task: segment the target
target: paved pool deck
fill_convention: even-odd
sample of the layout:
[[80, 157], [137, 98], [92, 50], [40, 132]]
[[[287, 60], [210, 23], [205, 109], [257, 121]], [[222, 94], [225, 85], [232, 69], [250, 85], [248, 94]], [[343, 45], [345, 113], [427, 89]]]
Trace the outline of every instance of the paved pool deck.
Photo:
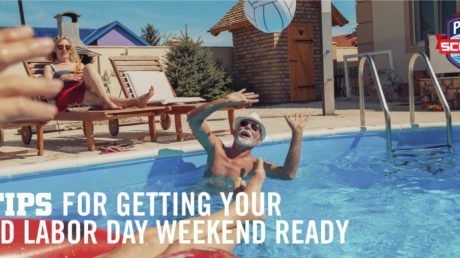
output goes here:
[[[284, 116], [300, 113], [312, 116], [305, 129], [305, 135], [313, 135], [320, 132], [329, 131], [333, 133], [342, 128], [353, 130], [359, 130], [360, 118], [358, 100], [338, 99], [336, 103], [336, 114], [332, 116], [322, 116], [321, 102], [314, 102], [298, 104], [287, 104], [264, 106], [258, 106], [236, 111], [236, 116], [256, 112], [260, 115], [266, 126], [269, 140], [280, 135], [289, 136], [290, 130], [285, 121]], [[58, 132], [45, 132], [45, 156], [37, 156], [35, 151], [36, 139], [35, 134], [30, 145], [26, 146], [22, 143], [21, 136], [17, 134], [17, 129], [5, 129], [5, 143], [0, 148], [0, 171], [14, 171], [23, 167], [55, 160], [78, 160], [85, 158], [98, 159], [99, 151], [91, 152], [87, 150], [85, 138], [81, 129], [70, 130]], [[183, 124], [187, 139], [182, 142], [175, 142], [174, 124], [165, 132], [157, 123], [158, 137], [158, 142], [145, 142], [148, 131], [148, 124], [140, 124], [120, 127], [120, 134], [116, 138], [109, 135], [107, 124], [100, 124], [95, 126], [95, 132], [96, 142], [106, 142], [104, 145], [134, 143], [133, 151], [145, 151], [173, 150], [200, 149], [199, 145], [190, 133], [190, 129], [183, 116]], [[409, 115], [407, 102], [388, 103], [391, 111], [392, 126], [394, 130], [409, 126]], [[383, 114], [379, 103], [366, 103], [366, 122], [369, 127], [381, 127], [385, 124]], [[416, 123], [422, 125], [426, 124], [445, 123], [445, 117], [443, 112], [435, 112], [416, 110]], [[211, 129], [216, 130], [228, 129], [227, 112], [217, 112], [208, 119]], [[452, 116], [453, 123], [460, 122], [460, 111], [453, 111]], [[228, 132], [220, 135], [224, 141], [231, 141], [232, 137]], [[113, 156], [118, 154], [106, 154], [105, 156]]]

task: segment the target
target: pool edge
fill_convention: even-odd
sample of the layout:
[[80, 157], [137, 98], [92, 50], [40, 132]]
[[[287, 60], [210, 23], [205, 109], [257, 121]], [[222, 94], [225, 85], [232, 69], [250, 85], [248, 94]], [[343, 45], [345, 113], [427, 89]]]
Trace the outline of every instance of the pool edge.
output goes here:
[[[196, 142], [191, 143], [187, 143], [182, 146], [174, 146], [166, 148], [160, 147], [149, 149], [145, 149], [119, 153], [115, 153], [108, 155], [101, 155], [89, 157], [82, 157], [68, 158], [37, 163], [38, 164], [22, 165], [17, 167], [11, 166], [0, 168], [0, 177], [8, 177], [22, 175], [42, 171], [53, 171], [61, 169], [74, 169], [81, 168], [92, 165], [111, 163], [116, 163], [129, 160], [138, 159], [169, 157], [187, 154], [191, 154], [195, 152], [200, 152], [204, 149]], [[385, 130], [385, 126], [380, 125], [378, 126], [369, 126], [364, 128], [358, 127], [331, 128], [323, 129], [305, 129], [303, 135], [303, 139], [308, 138], [314, 138], [326, 136], [343, 135], [362, 133], [381, 132]], [[408, 125], [406, 124], [398, 124], [392, 125], [392, 131], [405, 131], [415, 129], [440, 129], [445, 128], [445, 123], [425, 123], [423, 124]], [[262, 145], [281, 142], [291, 139], [291, 132], [287, 133], [281, 133], [269, 135], [268, 134]], [[222, 140], [226, 146], [231, 144], [231, 139]], [[460, 127], [460, 123], [453, 123], [453, 127]]]

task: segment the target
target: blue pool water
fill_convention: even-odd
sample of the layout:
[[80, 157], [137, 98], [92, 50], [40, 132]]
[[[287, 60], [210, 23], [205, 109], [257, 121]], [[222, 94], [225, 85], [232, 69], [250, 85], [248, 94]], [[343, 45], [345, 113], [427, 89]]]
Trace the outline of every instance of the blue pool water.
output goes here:
[[[279, 192], [282, 198], [281, 208], [282, 218], [266, 217], [267, 230], [266, 243], [259, 245], [248, 244], [238, 246], [235, 250], [236, 255], [245, 257], [460, 257], [460, 175], [459, 171], [460, 149], [460, 130], [454, 129], [455, 148], [453, 154], [443, 150], [407, 151], [389, 160], [385, 148], [385, 138], [383, 133], [356, 134], [307, 138], [303, 141], [300, 165], [296, 178], [292, 181], [266, 180], [263, 191]], [[115, 164], [88, 167], [76, 170], [64, 170], [10, 178], [0, 178], [0, 188], [2, 192], [53, 192], [54, 217], [61, 218], [61, 209], [58, 196], [64, 191], [85, 192], [105, 192], [110, 200], [119, 192], [172, 191], [196, 191], [201, 182], [206, 157], [203, 153], [164, 158], [136, 160]], [[336, 237], [334, 243], [329, 245], [274, 245], [274, 219], [289, 220], [349, 220], [345, 244], [339, 244]], [[437, 145], [446, 141], [445, 130], [415, 130], [393, 134], [394, 147], [407, 147]], [[283, 163], [289, 145], [288, 141], [274, 144], [267, 144], [255, 149], [254, 154], [274, 163]], [[121, 220], [130, 219], [117, 217], [112, 201], [107, 218], [69, 216], [78, 219], [93, 219], [103, 226], [105, 218]]]

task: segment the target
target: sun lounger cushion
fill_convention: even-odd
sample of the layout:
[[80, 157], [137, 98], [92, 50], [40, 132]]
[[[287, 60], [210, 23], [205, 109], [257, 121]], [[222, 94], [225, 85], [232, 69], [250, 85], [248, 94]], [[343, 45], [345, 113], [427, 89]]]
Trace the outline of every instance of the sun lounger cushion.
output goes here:
[[149, 103], [176, 104], [174, 103], [187, 103], [205, 101], [205, 99], [198, 97], [175, 97], [171, 86], [164, 72], [156, 71], [126, 71], [125, 75], [132, 89], [135, 96], [139, 96], [148, 92], [149, 88], [153, 85], [155, 94], [149, 101]]

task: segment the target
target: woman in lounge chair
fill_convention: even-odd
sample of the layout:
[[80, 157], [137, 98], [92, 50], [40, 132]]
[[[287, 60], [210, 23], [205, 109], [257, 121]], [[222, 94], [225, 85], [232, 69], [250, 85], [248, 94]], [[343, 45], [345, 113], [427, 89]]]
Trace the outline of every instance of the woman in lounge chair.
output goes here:
[[113, 97], [106, 94], [102, 80], [92, 64], [88, 64], [84, 66], [80, 63], [80, 59], [75, 48], [67, 37], [62, 36], [54, 38], [55, 48], [48, 58], [53, 63], [44, 67], [44, 76], [49, 79], [61, 79], [64, 83], [64, 88], [56, 95], [55, 100], [59, 112], [67, 111], [67, 107], [84, 103], [90, 105], [101, 106], [105, 109], [121, 109], [126, 107], [135, 106], [140, 108], [145, 107], [148, 101], [154, 94], [153, 88], [147, 93], [139, 97], [130, 99]]

